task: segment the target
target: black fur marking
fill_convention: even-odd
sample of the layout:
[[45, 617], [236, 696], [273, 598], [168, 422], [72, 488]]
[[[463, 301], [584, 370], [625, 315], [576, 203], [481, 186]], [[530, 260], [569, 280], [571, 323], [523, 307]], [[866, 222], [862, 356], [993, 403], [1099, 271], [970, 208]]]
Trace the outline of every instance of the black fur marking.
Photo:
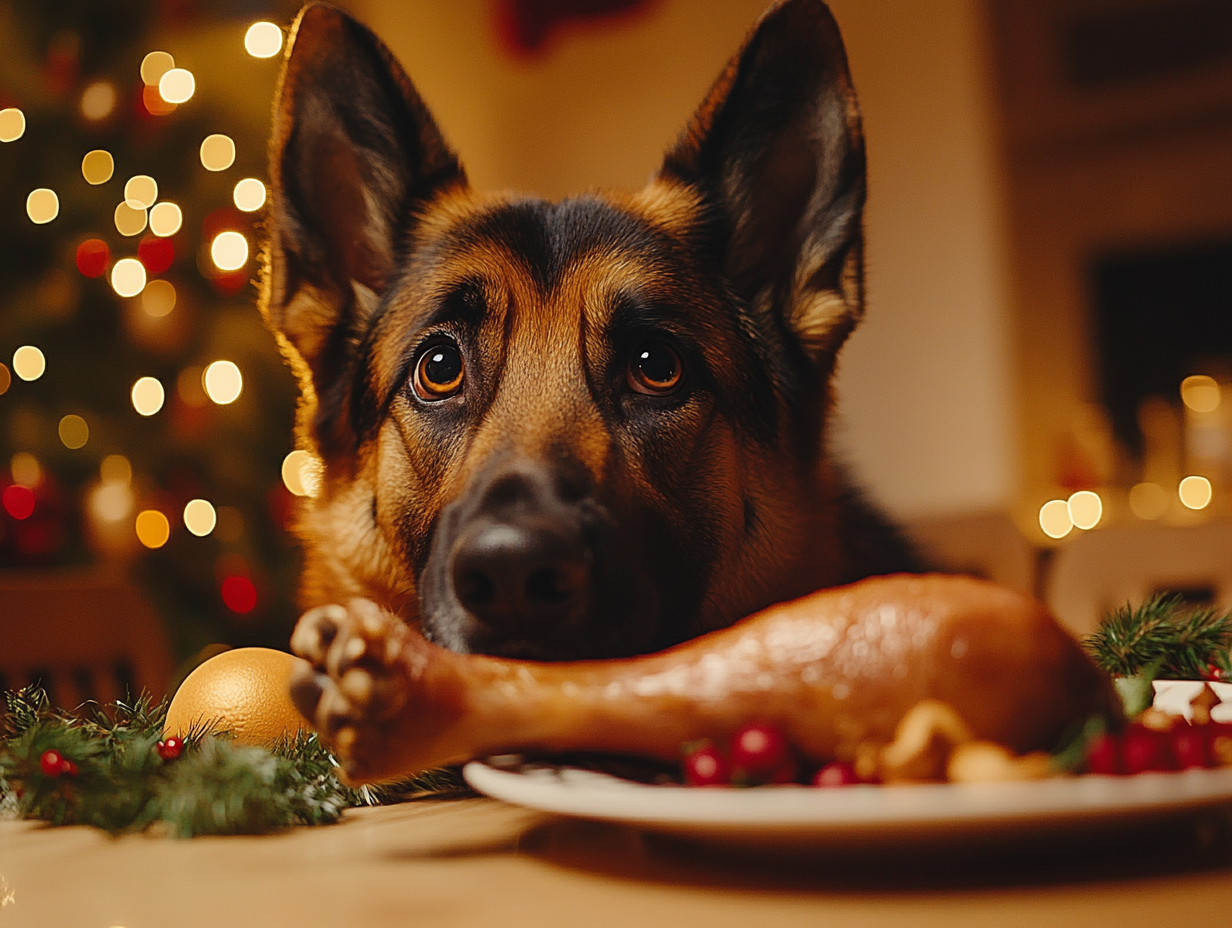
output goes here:
[[871, 576], [903, 572], [910, 573], [923, 573], [931, 568], [902, 531], [843, 473], [841, 485], [843, 489], [836, 501], [838, 512], [838, 530], [848, 564], [852, 565], [849, 575], [841, 579], [841, 583], [849, 583]]
[[746, 497], [743, 501], [743, 507], [744, 529], [746, 535], [752, 535], [756, 533], [759, 527], [760, 522], [755, 505], [752, 500]]

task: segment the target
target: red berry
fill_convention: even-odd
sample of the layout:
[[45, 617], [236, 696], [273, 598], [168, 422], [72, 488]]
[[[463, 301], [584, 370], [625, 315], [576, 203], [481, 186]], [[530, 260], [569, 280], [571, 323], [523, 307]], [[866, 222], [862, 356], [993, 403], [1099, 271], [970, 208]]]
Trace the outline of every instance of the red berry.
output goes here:
[[737, 781], [748, 783], [781, 783], [793, 780], [796, 772], [796, 764], [790, 746], [782, 732], [775, 726], [763, 723], [751, 723], [738, 730], [732, 738], [731, 761], [733, 776]]
[[813, 778], [812, 783], [813, 787], [832, 788], [856, 785], [861, 782], [852, 764], [845, 761], [834, 761], [822, 767]]
[[1181, 769], [1202, 768], [1214, 766], [1211, 750], [1211, 741], [1205, 726], [1195, 726], [1180, 724], [1170, 732], [1172, 751]]
[[1130, 774], [1153, 771], [1168, 771], [1177, 769], [1176, 759], [1173, 754], [1170, 733], [1155, 731], [1136, 724], [1131, 724], [1124, 734], [1124, 747], [1125, 771]]
[[1125, 773], [1124, 753], [1122, 739], [1117, 734], [1103, 733], [1094, 739], [1087, 748], [1087, 768], [1090, 773], [1109, 775], [1120, 775]]
[[67, 759], [61, 759], [60, 772], [65, 775], [72, 776], [76, 776], [78, 773], [78, 769], [74, 762]]
[[731, 769], [728, 759], [713, 744], [708, 744], [685, 755], [683, 762], [683, 771], [686, 784], [692, 786], [725, 786], [731, 784]]
[[40, 762], [40, 768], [44, 775], [55, 778], [66, 772], [64, 765], [69, 762], [57, 751], [53, 750], [47, 750], [41, 755]]
[[156, 746], [157, 752], [162, 759], [166, 761], [174, 760], [181, 755], [183, 748], [183, 740], [177, 737], [170, 737], [158, 742]]

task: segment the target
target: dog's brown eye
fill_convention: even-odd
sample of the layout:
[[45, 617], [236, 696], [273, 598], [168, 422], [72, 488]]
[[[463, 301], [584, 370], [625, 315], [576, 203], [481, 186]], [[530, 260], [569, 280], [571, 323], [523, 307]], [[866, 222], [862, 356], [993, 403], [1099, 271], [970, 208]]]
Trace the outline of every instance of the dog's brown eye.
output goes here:
[[678, 353], [666, 343], [661, 341], [645, 342], [637, 348], [630, 359], [627, 380], [630, 387], [640, 393], [659, 396], [671, 393], [679, 386], [683, 377], [683, 364]]
[[422, 399], [431, 401], [444, 399], [456, 394], [461, 387], [464, 377], [464, 365], [461, 353], [457, 346], [450, 344], [439, 344], [429, 348], [419, 358], [412, 381], [415, 392]]

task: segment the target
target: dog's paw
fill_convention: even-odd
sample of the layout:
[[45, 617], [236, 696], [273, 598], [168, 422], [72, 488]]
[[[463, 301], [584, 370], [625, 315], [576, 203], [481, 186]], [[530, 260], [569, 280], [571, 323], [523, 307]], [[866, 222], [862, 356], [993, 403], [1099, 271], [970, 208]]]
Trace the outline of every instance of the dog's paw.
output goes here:
[[409, 685], [407, 669], [401, 653], [407, 633], [406, 625], [396, 616], [367, 600], [355, 599], [343, 605], [326, 605], [304, 613], [291, 637], [291, 649], [309, 664], [291, 679], [291, 697], [297, 708], [339, 753], [349, 777], [360, 778], [382, 750], [382, 743], [388, 738], [389, 722], [399, 714], [408, 699]]

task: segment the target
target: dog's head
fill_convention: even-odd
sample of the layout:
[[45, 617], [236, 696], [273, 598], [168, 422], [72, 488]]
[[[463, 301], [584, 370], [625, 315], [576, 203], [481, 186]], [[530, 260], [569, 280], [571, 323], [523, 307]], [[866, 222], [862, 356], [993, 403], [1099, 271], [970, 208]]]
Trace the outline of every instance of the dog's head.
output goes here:
[[309, 603], [366, 595], [421, 621], [427, 636], [453, 649], [549, 659], [638, 653], [670, 644], [843, 576], [833, 531], [823, 433], [835, 353], [862, 313], [861, 230], [865, 167], [859, 115], [837, 26], [820, 0], [787, 0], [766, 15], [717, 82], [649, 185], [637, 195], [578, 196], [558, 203], [477, 194], [411, 83], [385, 46], [361, 25], [327, 6], [310, 6], [297, 21], [277, 100], [272, 147], [272, 224], [264, 312], [302, 386], [298, 441], [322, 461], [325, 479], [301, 517]]

